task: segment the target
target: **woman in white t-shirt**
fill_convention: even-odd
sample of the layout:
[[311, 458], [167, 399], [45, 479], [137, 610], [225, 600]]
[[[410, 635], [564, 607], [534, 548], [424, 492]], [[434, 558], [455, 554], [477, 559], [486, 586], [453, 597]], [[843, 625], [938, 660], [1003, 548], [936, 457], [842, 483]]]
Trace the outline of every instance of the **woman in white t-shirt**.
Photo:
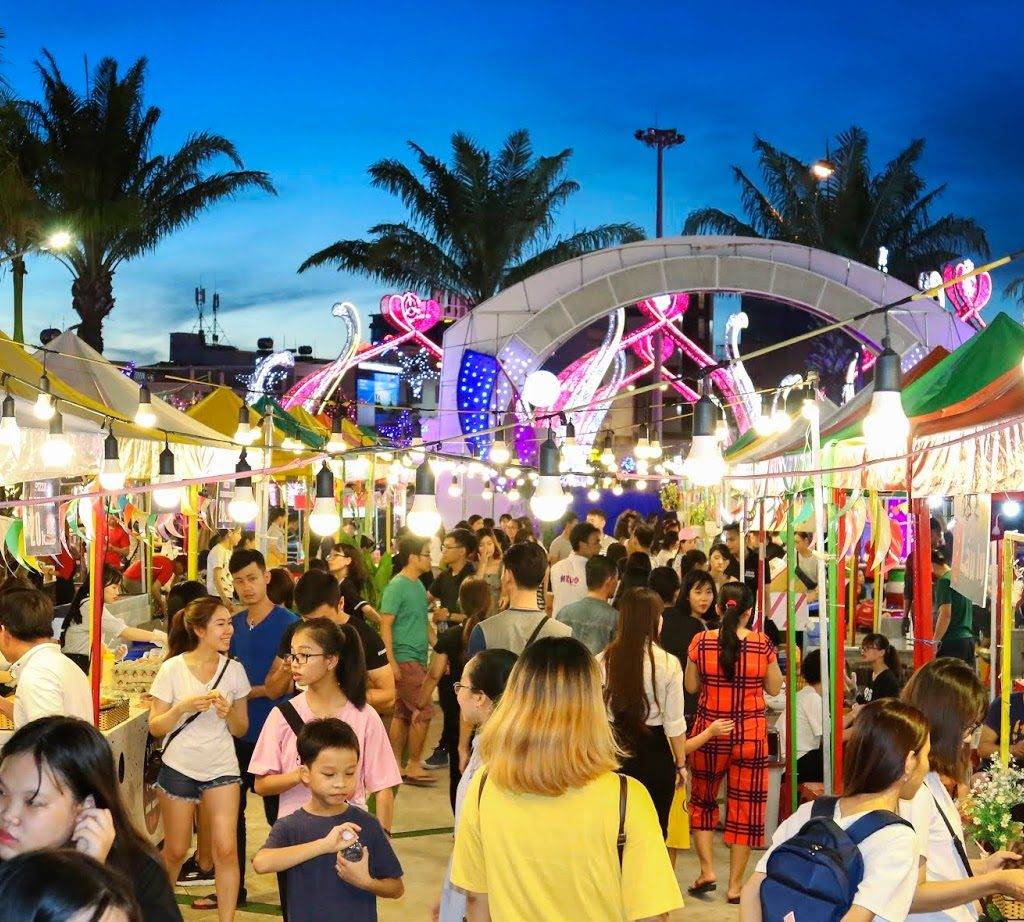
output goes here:
[[928, 721], [932, 743], [931, 768], [914, 798], [900, 805], [900, 813], [913, 824], [919, 837], [921, 857], [918, 884], [908, 919], [917, 922], [971, 922], [978, 918], [979, 899], [1002, 893], [1024, 901], [1024, 870], [1003, 869], [1004, 862], [1019, 856], [1001, 851], [985, 858], [969, 859], [970, 874], [961, 855], [965, 835], [954, 796], [967, 778], [972, 737], [984, 717], [988, 701], [986, 689], [973, 670], [961, 660], [943, 656], [924, 665], [909, 680], [899, 697], [920, 710]]
[[[900, 798], [911, 798], [921, 786], [928, 768], [929, 742], [927, 721], [917, 709], [891, 698], [864, 706], [857, 719], [856, 731], [845, 747], [843, 770], [845, 795], [836, 802], [834, 821], [845, 830], [871, 811], [884, 810], [895, 814]], [[843, 922], [870, 922], [874, 919], [896, 922], [906, 919], [917, 884], [919, 848], [916, 832], [904, 823], [892, 823], [860, 842], [864, 873]], [[811, 816], [812, 803], [804, 804], [776, 830], [772, 843], [743, 889], [741, 899], [742, 922], [762, 922], [760, 888], [766, 877], [768, 858], [779, 845], [796, 836]], [[794, 909], [800, 895], [794, 890]]]
[[[114, 567], [104, 563], [102, 571], [103, 597], [102, 626], [102, 643], [110, 649], [120, 642], [139, 641], [153, 643], [163, 646], [168, 638], [163, 631], [151, 631], [128, 626], [126, 622], [114, 615], [107, 606], [112, 604], [120, 597], [123, 581], [123, 573]], [[69, 607], [67, 626], [64, 632], [62, 647], [65, 654], [79, 665], [84, 671], [88, 672], [90, 653], [89, 640], [91, 612], [91, 600], [89, 593], [91, 586], [90, 576], [87, 572]]]
[[232, 737], [242, 737], [248, 729], [247, 697], [251, 689], [243, 666], [228, 656], [233, 629], [230, 613], [218, 599], [206, 597], [187, 604], [169, 640], [169, 657], [162, 665], [151, 687], [150, 733], [164, 738], [163, 763], [155, 786], [158, 792], [165, 835], [162, 857], [170, 880], [175, 882], [190, 846], [196, 805], [202, 802], [204, 819], [210, 826], [219, 918], [223, 922], [233, 919], [240, 881], [235, 832], [240, 800], [239, 766]]

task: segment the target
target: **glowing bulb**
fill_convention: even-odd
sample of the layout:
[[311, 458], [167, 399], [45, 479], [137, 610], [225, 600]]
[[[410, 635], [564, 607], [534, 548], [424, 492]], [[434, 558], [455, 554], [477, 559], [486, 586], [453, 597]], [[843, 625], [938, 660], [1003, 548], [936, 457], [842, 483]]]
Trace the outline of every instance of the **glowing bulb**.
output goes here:
[[520, 501], [521, 495], [519, 490], [514, 486], [513, 486], [508, 493], [507, 496], [510, 503], [516, 503]]
[[63, 432], [62, 414], [56, 412], [50, 422], [49, 431], [44, 441], [41, 453], [44, 466], [49, 469], [57, 469], [66, 467], [72, 458], [73, 450]]
[[14, 398], [8, 393], [3, 402], [0, 417], [0, 446], [12, 448], [19, 444], [20, 434], [16, 418]]
[[334, 420], [329, 438], [325, 446], [325, 450], [329, 453], [334, 454], [339, 454], [347, 449], [341, 431], [341, 419], [339, 417]]
[[1007, 500], [1001, 504], [1001, 513], [1005, 516], [1011, 518], [1015, 518], [1020, 515], [1021, 509], [1021, 504], [1015, 500]]
[[122, 489], [125, 484], [125, 475], [120, 464], [118, 442], [111, 432], [104, 441], [104, 458], [100, 468], [98, 479], [102, 489], [114, 491]]
[[48, 422], [53, 418], [55, 411], [52, 396], [50, 392], [50, 383], [47, 375], [44, 373], [40, 381], [40, 391], [37, 396], [33, 410], [34, 415], [39, 421]]
[[930, 495], [927, 500], [929, 509], [936, 510], [941, 508], [944, 502], [944, 497], [939, 495]]
[[655, 461], [661, 458], [663, 454], [663, 450], [660, 442], [657, 438], [651, 439], [649, 450], [649, 459]]
[[[165, 487], [161, 488], [157, 487], [151, 493], [154, 503], [160, 508], [164, 510], [169, 510], [176, 509], [180, 506], [181, 496], [181, 490], [179, 487], [167, 488]], [[170, 482], [174, 480], [174, 474], [165, 479], [159, 476], [154, 483], [160, 483]]]
[[351, 481], [364, 481], [368, 479], [370, 472], [370, 463], [368, 458], [364, 455], [357, 455], [344, 458], [344, 472], [347, 479]]
[[326, 536], [336, 534], [340, 527], [341, 521], [337, 505], [332, 497], [318, 497], [315, 501], [309, 517], [309, 526], [314, 533], [320, 536]]
[[559, 380], [551, 371], [537, 370], [528, 375], [524, 384], [522, 395], [524, 400], [534, 407], [545, 408], [551, 407], [559, 398], [561, 387]]
[[254, 521], [258, 512], [258, 508], [251, 485], [244, 485], [240, 486], [236, 484], [232, 498], [228, 506], [228, 514], [234, 522], [242, 524]]
[[774, 433], [774, 428], [771, 416], [766, 407], [766, 405], [763, 401], [761, 410], [753, 425], [756, 434], [761, 437], [766, 437]]
[[612, 494], [617, 497], [623, 495], [623, 489], [622, 485], [618, 482], [616, 482], [611, 489]]
[[447, 490], [449, 497], [454, 498], [459, 498], [462, 494], [462, 489], [457, 477], [452, 477]]
[[559, 476], [544, 475], [540, 477], [537, 488], [530, 501], [530, 508], [534, 515], [542, 522], [549, 522], [554, 521], [564, 515], [569, 499], [563, 491]]
[[138, 404], [134, 420], [135, 424], [143, 428], [152, 428], [157, 423], [157, 418], [153, 410], [151, 394], [147, 386], [142, 384], [139, 391]]
[[611, 469], [615, 467], [616, 461], [615, 455], [610, 445], [605, 446], [600, 455], [598, 461], [606, 468]]
[[440, 527], [442, 520], [436, 506], [436, 500], [432, 493], [428, 495], [415, 495], [407, 517], [407, 523], [411, 531], [418, 536], [425, 537], [436, 533]]
[[792, 419], [784, 409], [780, 408], [772, 412], [770, 419], [773, 433], [781, 434], [787, 431], [792, 426]]
[[506, 464], [509, 460], [511, 455], [506, 443], [499, 438], [493, 442], [490, 451], [489, 459], [492, 464], [500, 466]]
[[802, 401], [801, 408], [801, 415], [808, 421], [813, 423], [817, 421], [820, 415], [820, 409], [816, 401], [811, 398], [806, 398]]
[[588, 490], [587, 495], [588, 501], [592, 502], [596, 502], [600, 500], [601, 494], [597, 489], [592, 487]]
[[507, 478], [514, 479], [520, 475], [521, 470], [518, 466], [514, 465], [509, 465], [506, 469], [504, 473]]
[[651, 447], [649, 439], [645, 436], [641, 436], [638, 440], [634, 448], [634, 457], [639, 460], [644, 460], [652, 456], [650, 455]]
[[425, 451], [423, 448], [423, 439], [418, 436], [411, 438], [409, 456], [413, 465], [418, 467], [425, 460]]
[[481, 492], [481, 499], [485, 501], [492, 501], [494, 494], [492, 488], [488, 485], [483, 488]]
[[713, 435], [695, 435], [692, 440], [690, 450], [683, 464], [683, 473], [695, 486], [706, 487], [719, 483], [727, 471], [727, 465], [722, 455], [720, 445]]
[[873, 393], [869, 411], [863, 421], [863, 431], [866, 443], [867, 455], [872, 458], [897, 457], [905, 452], [910, 432], [910, 423], [902, 407], [900, 391], [877, 391]]
[[635, 482], [635, 489], [638, 491], [645, 491], [647, 486], [647, 480], [640, 479]]

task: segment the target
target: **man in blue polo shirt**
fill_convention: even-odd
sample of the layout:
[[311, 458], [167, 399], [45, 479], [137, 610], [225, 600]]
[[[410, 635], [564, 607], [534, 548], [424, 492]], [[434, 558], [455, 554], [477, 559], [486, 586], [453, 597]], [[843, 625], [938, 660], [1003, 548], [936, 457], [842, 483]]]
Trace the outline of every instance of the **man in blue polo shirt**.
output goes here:
[[[243, 665], [252, 688], [248, 701], [249, 728], [244, 738], [234, 740], [243, 782], [237, 831], [238, 853], [241, 872], [239, 898], [240, 905], [245, 902], [246, 833], [245, 822], [246, 793], [253, 787], [253, 776], [247, 771], [258, 738], [268, 716], [275, 706], [284, 701], [285, 697], [268, 697], [267, 685], [281, 687], [277, 680], [287, 669], [278, 655], [281, 638], [288, 626], [298, 620], [297, 616], [285, 608], [275, 604], [267, 597], [267, 585], [270, 577], [263, 555], [257, 550], [235, 550], [230, 559], [228, 569], [232, 576], [236, 594], [245, 607], [233, 617], [233, 633], [230, 651]], [[277, 820], [278, 797], [263, 797], [265, 815], [270, 826]]]

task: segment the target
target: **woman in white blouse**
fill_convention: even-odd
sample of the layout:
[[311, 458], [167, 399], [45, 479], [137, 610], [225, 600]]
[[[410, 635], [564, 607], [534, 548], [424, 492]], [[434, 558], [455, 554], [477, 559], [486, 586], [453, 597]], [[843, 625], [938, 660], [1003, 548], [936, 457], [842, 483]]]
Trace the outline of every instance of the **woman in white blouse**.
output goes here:
[[680, 661], [657, 645], [664, 605], [659, 595], [651, 589], [637, 587], [625, 591], [618, 603], [619, 619], [615, 638], [597, 658], [604, 672], [604, 694], [619, 745], [629, 754], [620, 770], [645, 784], [655, 805], [663, 832], [667, 830], [668, 815], [675, 789], [686, 782], [686, 723], [684, 715], [683, 676]]
[[985, 858], [969, 859], [964, 848], [964, 831], [955, 799], [967, 779], [971, 740], [986, 711], [988, 701], [985, 687], [972, 669], [960, 660], [943, 656], [924, 665], [912, 676], [900, 694], [901, 699], [922, 711], [930, 726], [930, 769], [914, 798], [900, 802], [900, 813], [913, 824], [920, 843], [921, 858], [919, 880], [908, 919], [914, 922], [972, 922], [979, 917], [979, 900], [1001, 893], [1024, 901], [1024, 870], [1003, 869], [1004, 862], [1019, 856], [1001, 851]]

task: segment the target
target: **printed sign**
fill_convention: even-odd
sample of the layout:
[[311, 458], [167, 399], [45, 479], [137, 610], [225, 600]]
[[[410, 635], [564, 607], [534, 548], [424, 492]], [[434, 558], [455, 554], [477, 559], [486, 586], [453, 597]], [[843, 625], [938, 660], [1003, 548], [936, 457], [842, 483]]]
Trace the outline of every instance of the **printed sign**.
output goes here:
[[986, 602], [989, 569], [988, 565], [990, 542], [991, 494], [976, 494], [971, 496], [954, 497], [953, 508], [954, 518], [951, 587], [976, 605], [984, 606]]
[[[32, 557], [58, 555], [61, 550], [61, 526], [59, 508], [56, 502], [25, 507], [24, 521], [25, 553]], [[58, 480], [42, 480], [25, 483], [26, 499], [51, 499], [59, 493]]]

